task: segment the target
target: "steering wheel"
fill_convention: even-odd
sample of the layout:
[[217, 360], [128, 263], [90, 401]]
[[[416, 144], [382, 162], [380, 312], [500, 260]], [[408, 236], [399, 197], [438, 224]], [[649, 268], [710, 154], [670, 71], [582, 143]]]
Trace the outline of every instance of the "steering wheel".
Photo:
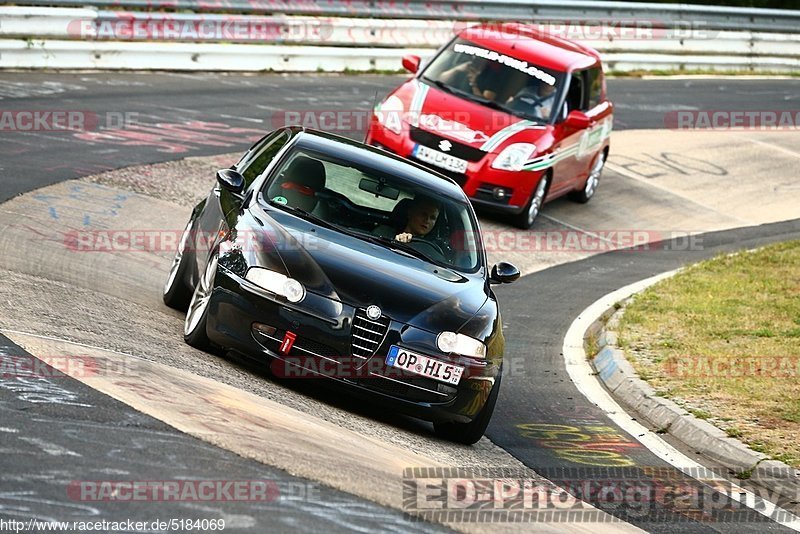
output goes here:
[[[427, 246], [437, 254], [441, 260], [445, 260], [446, 256], [441, 248], [438, 244], [428, 240], [416, 237], [412, 237], [412, 239], [409, 244], [416, 246], [419, 245]], [[424, 249], [419, 251], [425, 253]]]

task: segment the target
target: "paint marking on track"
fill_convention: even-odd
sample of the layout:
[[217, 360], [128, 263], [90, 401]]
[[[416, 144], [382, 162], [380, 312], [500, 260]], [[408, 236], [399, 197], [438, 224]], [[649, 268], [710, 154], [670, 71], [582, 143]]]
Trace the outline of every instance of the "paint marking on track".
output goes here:
[[565, 227], [585, 234], [590, 236], [594, 238], [608, 243], [612, 245], [616, 245], [616, 243], [610, 239], [590, 231], [571, 224], [546, 214], [541, 214], [541, 217], [548, 219], [556, 223]]
[[36, 446], [49, 455], [54, 456], [64, 456], [81, 457], [81, 455], [75, 452], [53, 443], [34, 437], [20, 437], [19, 439]]
[[[673, 189], [660, 185], [636, 175], [636, 174], [629, 171], [610, 162], [607, 162], [605, 167], [623, 176], [664, 192], [681, 199], [687, 203], [692, 204], [714, 213], [721, 213], [714, 208], [699, 202], [689, 197], [676, 193]], [[736, 217], [727, 213], [722, 213], [724, 216], [744, 226], [750, 226], [754, 223]]]
[[790, 149], [761, 140], [755, 139], [749, 137], [739, 136], [739, 137], [757, 145], [769, 148], [778, 151], [782, 153], [796, 158], [800, 158], [800, 152], [794, 151]]
[[[703, 466], [680, 452], [630, 416], [603, 387], [595, 376], [584, 350], [584, 334], [593, 322], [616, 303], [660, 281], [676, 274], [680, 270], [673, 270], [640, 281], [621, 288], [602, 297], [580, 313], [570, 326], [564, 340], [562, 349], [566, 369], [571, 379], [577, 388], [589, 401], [603, 410], [614, 423], [636, 439], [657, 456], [688, 476], [694, 478], [693, 473], [707, 471]], [[784, 526], [800, 532], [800, 519], [790, 512], [743, 488], [738, 488], [734, 485], [729, 497]], [[716, 476], [719, 481], [725, 480]], [[759, 502], [763, 506], [755, 506]]]

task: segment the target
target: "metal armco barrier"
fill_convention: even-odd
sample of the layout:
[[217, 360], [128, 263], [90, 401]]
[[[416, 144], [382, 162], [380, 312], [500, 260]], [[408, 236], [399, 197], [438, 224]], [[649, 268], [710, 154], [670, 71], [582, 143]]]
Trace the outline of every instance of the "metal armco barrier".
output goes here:
[[[134, 0], [110, 2], [75, 0], [83, 4], [95, 3], [107, 9], [24, 6], [0, 6], [0, 50], [0, 68], [110, 68], [133, 69], [324, 71], [353, 70], [399, 70], [401, 57], [410, 47], [425, 57], [460, 30], [477, 22], [468, 20], [472, 9], [492, 10], [495, 19], [503, 19], [515, 9], [534, 10], [548, 15], [537, 17], [536, 23], [544, 32], [586, 43], [602, 53], [609, 71], [696, 69], [708, 70], [787, 71], [800, 68], [800, 13], [785, 11], [599, 2], [574, 2], [562, 6], [551, 2], [524, 3], [516, 1], [460, 2], [372, 2], [367, 10], [365, 2], [338, 0], [285, 2], [253, 0], [248, 6], [271, 6], [266, 11], [285, 12], [268, 16], [207, 12], [226, 9], [232, 0], [191, 4], [202, 12], [184, 13], [108, 10]], [[448, 13], [463, 19], [384, 19], [385, 13], [419, 13]], [[284, 13], [308, 13], [317, 10], [325, 16], [291, 16]], [[326, 14], [345, 10], [351, 17], [334, 17]], [[155, 59], [135, 58], [145, 50]], [[251, 66], [244, 59], [248, 53], [255, 58]], [[158, 7], [176, 5], [168, 1]], [[789, 30], [775, 31], [797, 24]]]
[[800, 12], [789, 10], [750, 9], [680, 4], [655, 4], [580, 0], [567, 2], [559, 0], [371, 0], [16, 0], [15, 5], [46, 6], [92, 6], [100, 8], [122, 8], [144, 10], [157, 10], [172, 9], [177, 11], [247, 13], [378, 18], [412, 18], [428, 20], [469, 20], [558, 21], [647, 20], [670, 26], [689, 24], [700, 21], [708, 28], [795, 33], [800, 27]]

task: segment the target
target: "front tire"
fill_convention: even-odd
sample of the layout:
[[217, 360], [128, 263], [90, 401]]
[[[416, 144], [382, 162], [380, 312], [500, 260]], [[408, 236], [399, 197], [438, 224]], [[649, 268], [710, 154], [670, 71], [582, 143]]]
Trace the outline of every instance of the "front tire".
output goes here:
[[518, 214], [513, 217], [512, 221], [514, 225], [522, 229], [527, 230], [533, 225], [539, 214], [544, 203], [550, 178], [549, 173], [541, 178], [524, 209]]
[[188, 307], [184, 325], [184, 342], [200, 350], [208, 350], [212, 347], [206, 331], [208, 310], [213, 290], [218, 261], [218, 257], [215, 253], [210, 259], [204, 271], [198, 281]]
[[499, 393], [501, 378], [501, 373], [498, 373], [488, 398], [482, 409], [474, 420], [469, 423], [456, 423], [452, 422], [442, 423], [434, 423], [434, 427], [436, 435], [444, 439], [467, 445], [471, 445], [477, 442], [483, 436], [492, 416]]
[[186, 249], [190, 238], [193, 220], [190, 220], [185, 229], [182, 235], [179, 243], [170, 269], [169, 274], [163, 289], [163, 300], [166, 305], [180, 311], [186, 311], [192, 296], [192, 290], [187, 286], [185, 277], [188, 266], [186, 255]]
[[580, 203], [587, 203], [594, 195], [598, 186], [607, 156], [607, 152], [605, 151], [599, 154], [588, 175], [583, 188], [579, 191], [574, 191], [570, 193], [569, 198], [574, 201]]

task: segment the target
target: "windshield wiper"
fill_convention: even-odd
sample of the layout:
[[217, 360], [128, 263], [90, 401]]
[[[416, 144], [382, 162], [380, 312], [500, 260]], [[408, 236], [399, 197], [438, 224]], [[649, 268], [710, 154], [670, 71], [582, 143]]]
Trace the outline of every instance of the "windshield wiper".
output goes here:
[[474, 96], [469, 93], [458, 88], [447, 84], [439, 80], [434, 80], [427, 77], [423, 77], [424, 80], [449, 93], [467, 97]]
[[424, 80], [447, 92], [461, 96], [469, 100], [479, 103], [488, 107], [508, 113], [521, 118], [541, 123], [545, 122], [541, 118], [529, 115], [521, 111], [511, 109], [495, 101], [457, 88], [449, 85], [439, 80], [434, 80], [423, 76]]
[[431, 263], [444, 266], [441, 262], [437, 261], [413, 247], [405, 243], [399, 242], [392, 238], [363, 233], [357, 235], [371, 242], [383, 245], [398, 251], [425, 261]]
[[304, 209], [286, 204], [282, 204], [269, 199], [269, 204], [284, 210], [289, 211], [298, 215], [305, 219], [327, 228], [332, 229], [353, 235], [353, 234], [346, 229], [323, 219], [318, 216], [311, 213]]
[[518, 117], [536, 122], [543, 123], [544, 121], [539, 117], [530, 115], [518, 110], [511, 109], [493, 100], [475, 95], [471, 95], [475, 101], [493, 109], [500, 110]]

